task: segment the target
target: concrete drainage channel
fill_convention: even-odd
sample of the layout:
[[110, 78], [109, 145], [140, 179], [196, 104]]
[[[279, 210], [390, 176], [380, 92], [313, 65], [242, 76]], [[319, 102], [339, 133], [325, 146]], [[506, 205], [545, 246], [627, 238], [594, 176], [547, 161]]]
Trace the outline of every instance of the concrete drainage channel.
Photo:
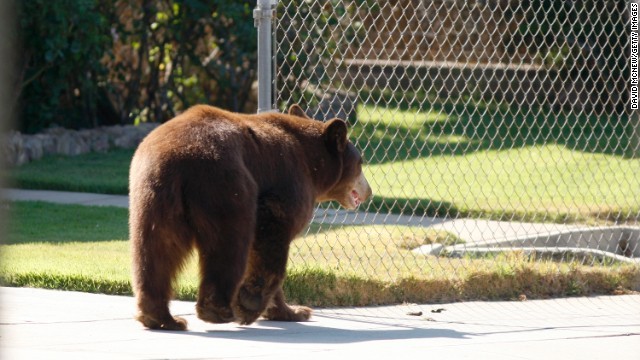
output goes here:
[[384, 225], [428, 227], [437, 230], [447, 231], [464, 240], [464, 244], [451, 245], [435, 244], [423, 245], [412, 250], [416, 254], [455, 257], [469, 256], [480, 257], [510, 252], [519, 252], [525, 255], [558, 260], [581, 260], [585, 263], [613, 261], [640, 264], [640, 227], [626, 226], [607, 226], [591, 227], [579, 225], [544, 224], [465, 219], [447, 219], [388, 214], [380, 214], [329, 209], [317, 209], [313, 221], [317, 223], [330, 223], [338, 225]]
[[454, 257], [461, 257], [465, 255], [478, 256], [515, 251], [524, 253], [525, 255], [562, 260], [575, 259], [592, 259], [600, 261], [611, 260], [623, 262], [640, 264], [640, 228], [618, 227], [594, 228], [581, 228], [546, 234], [537, 234], [526, 236], [521, 236], [482, 243], [473, 243], [445, 246], [439, 244], [423, 245], [413, 250], [414, 253], [429, 255], [434, 255]]

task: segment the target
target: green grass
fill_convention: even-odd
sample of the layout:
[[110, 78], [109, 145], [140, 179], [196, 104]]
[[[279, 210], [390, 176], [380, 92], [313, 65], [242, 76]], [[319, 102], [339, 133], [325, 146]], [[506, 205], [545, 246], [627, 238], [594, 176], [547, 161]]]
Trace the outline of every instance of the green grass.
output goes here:
[[633, 175], [640, 173], [640, 161], [600, 154], [585, 154], [567, 149], [557, 145], [542, 145], [529, 148], [519, 148], [501, 151], [494, 150], [474, 153], [463, 157], [431, 157], [366, 167], [365, 173], [378, 194], [374, 202], [379, 208], [405, 212], [413, 209], [417, 214], [467, 216], [500, 219], [528, 220], [548, 222], [583, 222], [609, 220], [630, 221], [637, 220], [640, 212], [640, 177]]
[[89, 153], [73, 157], [55, 156], [50, 156], [43, 159], [25, 164], [12, 170], [9, 175], [9, 184], [22, 188], [29, 189], [59, 190], [113, 194], [128, 194], [128, 175], [130, 162], [133, 154], [133, 150], [113, 150], [107, 153]]
[[93, 207], [78, 205], [69, 205], [61, 206], [43, 202], [13, 202], [4, 204], [10, 214], [10, 220], [9, 233], [7, 237], [10, 244], [37, 243], [93, 242], [97, 241], [124, 240], [128, 239], [128, 209], [113, 207]]
[[389, 109], [361, 104], [358, 110], [358, 123], [352, 127], [352, 136], [368, 161], [365, 172], [374, 190], [373, 210], [434, 215], [449, 215], [550, 222], [638, 221], [640, 213], [640, 159], [624, 156], [630, 147], [628, 121], [624, 119], [590, 116], [572, 116], [532, 110], [524, 115], [512, 113], [509, 108], [468, 106], [443, 106], [424, 109]]
[[[554, 114], [539, 110], [530, 110], [514, 113], [513, 109], [482, 105], [445, 105], [426, 108], [389, 108], [360, 105], [358, 109], [358, 122], [351, 127], [351, 135], [367, 162], [365, 172], [374, 190], [374, 199], [364, 207], [370, 211], [405, 213], [420, 215], [473, 217], [504, 220], [569, 223], [637, 222], [640, 214], [640, 159], [624, 156], [633, 145], [629, 143], [628, 119]], [[119, 150], [105, 154], [88, 154], [70, 158], [52, 157], [16, 168], [11, 175], [12, 182], [19, 187], [123, 194], [127, 194], [127, 177], [132, 151]]]
[[[457, 259], [414, 255], [410, 249], [421, 244], [436, 242], [461, 243], [459, 239], [445, 232], [434, 232], [427, 229], [396, 226], [343, 226], [314, 224], [294, 242], [285, 290], [292, 302], [318, 306], [351, 306], [416, 302], [430, 302], [489, 299], [512, 299], [524, 294], [529, 298], [575, 295], [622, 293], [639, 288], [640, 268], [623, 264], [585, 266], [577, 262], [565, 263], [532, 260], [519, 254], [502, 255], [480, 259], [467, 258]], [[130, 258], [127, 237], [127, 210], [108, 207], [84, 207], [33, 202], [8, 202], [11, 220], [7, 244], [0, 246], [0, 278], [3, 285], [24, 286], [116, 294], [130, 294]], [[178, 299], [195, 300], [198, 278], [194, 256], [180, 277], [176, 286]]]

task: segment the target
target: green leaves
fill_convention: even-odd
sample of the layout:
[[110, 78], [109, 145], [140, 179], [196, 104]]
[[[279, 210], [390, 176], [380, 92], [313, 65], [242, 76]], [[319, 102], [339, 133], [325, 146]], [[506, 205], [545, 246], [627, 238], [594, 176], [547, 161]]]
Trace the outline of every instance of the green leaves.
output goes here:
[[111, 43], [108, 26], [104, 15], [98, 10], [98, 0], [78, 0], [50, 1], [34, 0], [22, 2], [18, 12], [19, 22], [19, 33], [22, 43], [19, 63], [22, 67], [19, 72], [24, 74], [17, 90], [20, 95], [21, 114], [20, 129], [25, 132], [35, 132], [54, 123], [63, 126], [78, 128], [96, 124], [96, 107], [95, 96], [99, 89], [98, 82], [90, 80], [105, 72], [101, 59], [107, 51]]
[[206, 103], [237, 111], [253, 111], [245, 107], [256, 75], [256, 36], [252, 14], [256, 1], [212, 0], [136, 0], [128, 1], [106, 0], [63, 0], [57, 1], [31, 0], [22, 2], [18, 12], [21, 49], [17, 62], [22, 67], [15, 72], [21, 76], [17, 81], [16, 95], [21, 116], [18, 129], [27, 133], [35, 133], [54, 124], [70, 128], [83, 128], [137, 121], [164, 121], [196, 103]]

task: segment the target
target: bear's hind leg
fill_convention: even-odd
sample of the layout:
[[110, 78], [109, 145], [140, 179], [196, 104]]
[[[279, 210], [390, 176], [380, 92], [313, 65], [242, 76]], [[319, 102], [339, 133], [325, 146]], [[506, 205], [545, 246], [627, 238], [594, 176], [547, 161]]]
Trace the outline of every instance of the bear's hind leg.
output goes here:
[[136, 319], [149, 329], [173, 330], [186, 330], [187, 322], [183, 318], [171, 316], [169, 309], [169, 302], [173, 295], [172, 283], [186, 256], [190, 251], [190, 246], [172, 241], [170, 237], [157, 237], [155, 241], [147, 241], [146, 246], [141, 246], [143, 241], [133, 241], [134, 262], [133, 267], [133, 285], [137, 300], [138, 312]]
[[[146, 303], [142, 305], [139, 305], [139, 312], [135, 318], [145, 326], [150, 329], [163, 330], [177, 330], [182, 331], [187, 329], [187, 321], [180, 317], [171, 315], [167, 304], [162, 304], [159, 302], [154, 303]], [[141, 300], [145, 302], [149, 300]], [[139, 298], [144, 299], [144, 296]]]
[[198, 242], [201, 282], [196, 307], [197, 315], [201, 320], [213, 323], [226, 323], [234, 321], [235, 317], [232, 307], [232, 303], [244, 275], [250, 243], [253, 236], [252, 227], [240, 228], [233, 227], [226, 231], [222, 228], [216, 235], [200, 233]]

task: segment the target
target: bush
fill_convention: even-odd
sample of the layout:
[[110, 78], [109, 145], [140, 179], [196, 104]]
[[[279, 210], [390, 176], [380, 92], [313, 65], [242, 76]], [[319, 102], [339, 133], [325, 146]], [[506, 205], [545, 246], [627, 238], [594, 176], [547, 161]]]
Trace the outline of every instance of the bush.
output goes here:
[[32, 133], [55, 124], [70, 128], [94, 127], [98, 125], [142, 121], [164, 121], [195, 103], [208, 103], [236, 111], [245, 110], [256, 74], [256, 36], [252, 14], [256, 1], [210, 0], [31, 0], [20, 3], [19, 13], [22, 66], [18, 82], [18, 105], [21, 112], [19, 126], [22, 131]]
[[207, 103], [235, 111], [244, 110], [256, 75], [257, 34], [254, 25], [252, 12], [256, 5], [256, 1], [211, 0], [167, 0], [153, 1], [147, 0], [127, 1], [115, 1], [115, 11], [112, 21], [117, 38], [111, 56], [108, 61], [110, 71], [108, 83], [113, 87], [110, 99], [122, 120], [163, 121], [196, 103]]
[[18, 8], [19, 34], [22, 45], [18, 62], [22, 64], [18, 71], [17, 88], [20, 131], [35, 132], [54, 123], [66, 127], [87, 127], [96, 125], [98, 109], [97, 102], [100, 92], [99, 79], [107, 73], [100, 60], [109, 47], [111, 42], [107, 24], [95, 0], [65, 0], [61, 1], [39, 0], [21, 1]]

